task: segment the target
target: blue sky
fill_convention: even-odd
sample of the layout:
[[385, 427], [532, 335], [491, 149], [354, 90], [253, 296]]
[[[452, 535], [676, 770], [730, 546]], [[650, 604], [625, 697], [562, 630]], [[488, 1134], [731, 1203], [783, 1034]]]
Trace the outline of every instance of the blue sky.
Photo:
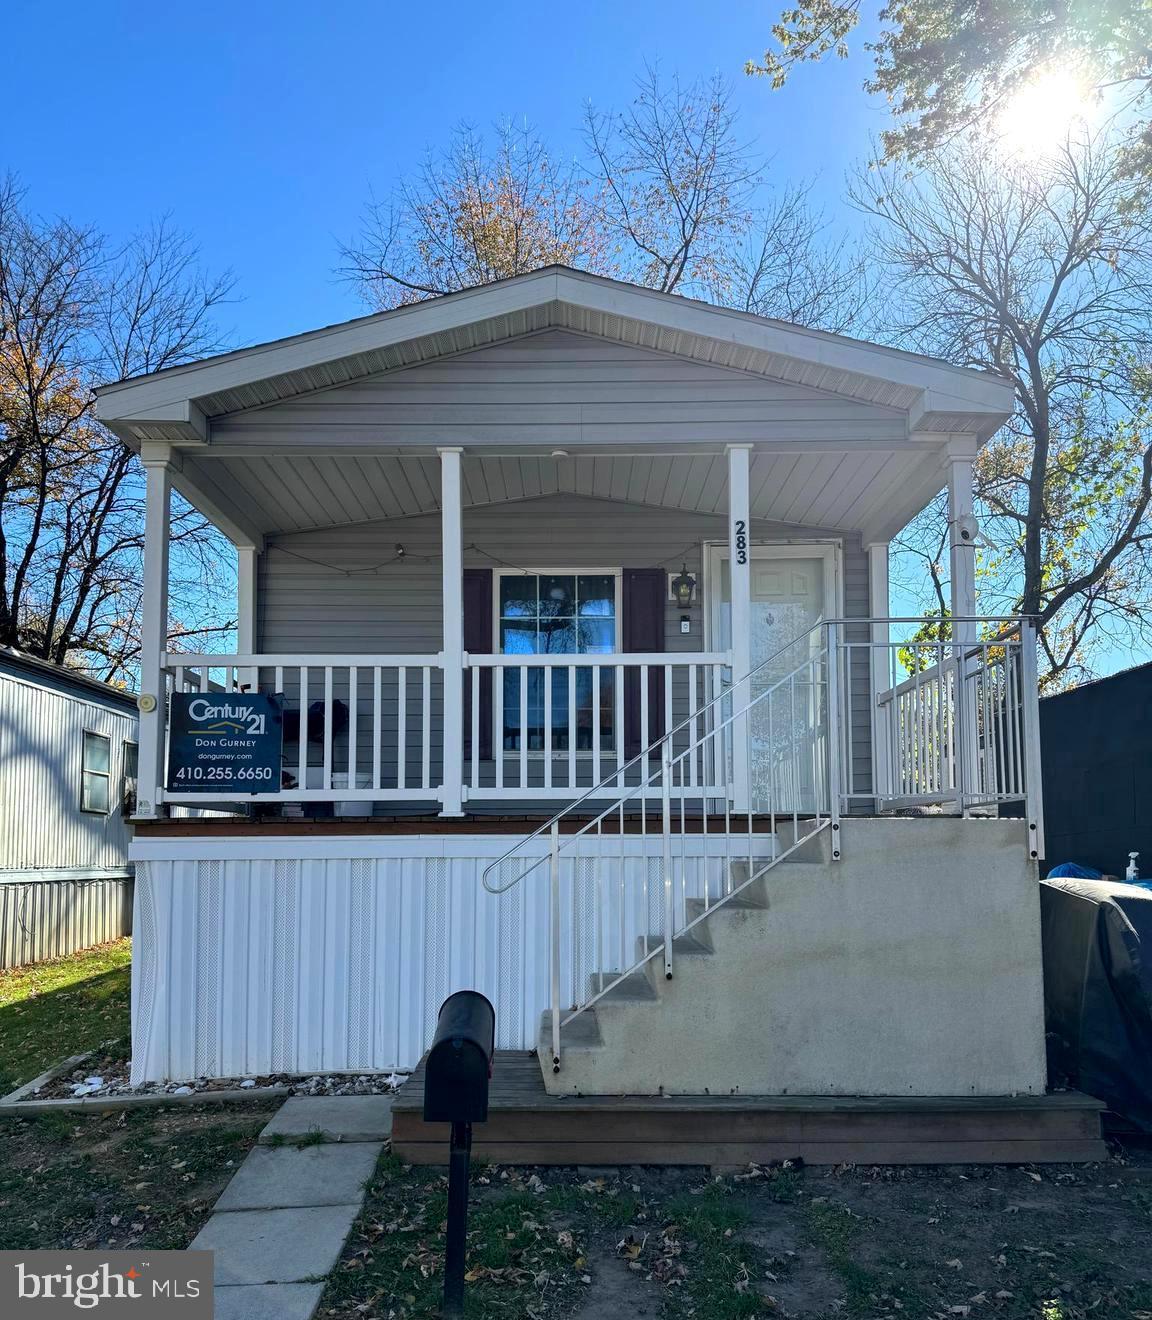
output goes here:
[[[463, 119], [482, 128], [505, 116], [529, 119], [559, 154], [580, 153], [580, 119], [586, 101], [606, 109], [627, 103], [647, 62], [684, 79], [721, 72], [732, 78], [745, 132], [773, 160], [776, 178], [812, 182], [814, 198], [836, 226], [854, 223], [841, 201], [845, 171], [867, 158], [870, 142], [889, 120], [885, 104], [861, 90], [871, 64], [857, 33], [851, 59], [801, 68], [781, 93], [742, 73], [744, 61], [763, 52], [779, 0], [728, 0], [708, 6], [683, 0], [587, 0], [581, 5], [445, 2], [406, 6], [332, 0], [326, 5], [211, 0], [196, 6], [58, 0], [48, 21], [41, 0], [8, 0], [0, 62], [6, 109], [0, 120], [0, 167], [21, 177], [32, 209], [92, 223], [117, 238], [165, 212], [196, 238], [208, 268], [235, 272], [237, 301], [221, 318], [234, 344], [259, 342], [354, 316], [365, 310], [353, 289], [335, 275], [340, 242], [352, 237], [368, 196], [382, 197]], [[1104, 669], [1131, 661], [1122, 648], [1105, 657]], [[911, 610], [912, 600], [894, 599], [894, 609]]]
[[579, 118], [588, 99], [605, 108], [626, 103], [647, 60], [684, 78], [721, 71], [733, 78], [746, 129], [774, 159], [778, 176], [815, 180], [815, 193], [831, 212], [838, 206], [844, 174], [885, 121], [885, 108], [862, 93], [868, 57], [804, 68], [783, 93], [742, 74], [744, 60], [762, 53], [774, 9], [762, 0], [729, 0], [709, 6], [682, 0], [587, 0], [582, 4], [436, 4], [210, 2], [192, 6], [62, 0], [52, 7], [50, 35], [42, 3], [8, 0], [0, 73], [8, 107], [0, 122], [0, 167], [19, 174], [34, 209], [87, 220], [116, 236], [165, 211], [197, 238], [208, 266], [235, 271], [239, 301], [226, 316], [238, 342], [255, 342], [352, 316], [363, 310], [354, 291], [334, 276], [339, 240], [351, 237], [369, 191], [382, 196], [463, 118], [483, 127], [504, 116], [525, 117], [561, 152], [579, 152]]

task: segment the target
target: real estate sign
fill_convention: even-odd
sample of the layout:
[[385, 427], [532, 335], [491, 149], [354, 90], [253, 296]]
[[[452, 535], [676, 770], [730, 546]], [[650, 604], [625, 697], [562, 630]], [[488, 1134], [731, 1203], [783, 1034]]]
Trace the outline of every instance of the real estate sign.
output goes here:
[[282, 748], [282, 713], [277, 699], [269, 695], [227, 692], [173, 694], [171, 701], [167, 787], [172, 792], [218, 791], [222, 789], [271, 793], [279, 789]]

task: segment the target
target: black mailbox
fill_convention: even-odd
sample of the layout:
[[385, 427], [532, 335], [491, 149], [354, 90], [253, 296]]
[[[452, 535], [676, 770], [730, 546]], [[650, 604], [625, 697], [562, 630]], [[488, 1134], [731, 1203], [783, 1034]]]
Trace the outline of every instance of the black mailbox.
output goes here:
[[424, 1121], [450, 1123], [448, 1204], [445, 1241], [445, 1268], [442, 1317], [453, 1320], [463, 1315], [470, 1155], [473, 1123], [487, 1121], [489, 1081], [492, 1069], [495, 1032], [495, 1013], [491, 1002], [479, 992], [464, 990], [448, 996], [440, 1010], [436, 1031], [425, 1062], [424, 1099]]
[[472, 1123], [486, 1121], [488, 1113], [488, 1091], [494, 1049], [495, 1017], [493, 1006], [485, 996], [475, 991], [460, 991], [448, 997], [441, 1008], [433, 1041], [426, 1060], [424, 1092], [424, 1120], [430, 1122]]

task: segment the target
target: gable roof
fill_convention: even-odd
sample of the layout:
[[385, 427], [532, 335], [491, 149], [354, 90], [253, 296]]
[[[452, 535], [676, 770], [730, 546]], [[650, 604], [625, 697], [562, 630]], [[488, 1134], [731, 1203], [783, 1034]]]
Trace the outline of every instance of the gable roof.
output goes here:
[[983, 441], [1003, 423], [1013, 408], [1013, 389], [1007, 379], [986, 371], [956, 367], [933, 358], [668, 294], [561, 266], [553, 267], [115, 383], [98, 389], [98, 416], [134, 448], [146, 440], [191, 445], [208, 440], [212, 418], [274, 403], [374, 375], [465, 352], [548, 328], [563, 328], [811, 387], [858, 401], [900, 409], [908, 415], [909, 431], [971, 434]]

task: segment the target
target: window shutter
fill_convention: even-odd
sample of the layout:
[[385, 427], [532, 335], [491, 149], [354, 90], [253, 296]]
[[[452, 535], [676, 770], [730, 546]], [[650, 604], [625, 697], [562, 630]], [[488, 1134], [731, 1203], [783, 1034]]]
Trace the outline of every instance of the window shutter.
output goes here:
[[[661, 568], [626, 569], [622, 572], [622, 648], [625, 653], [660, 652], [665, 651], [665, 570]], [[649, 726], [647, 730], [641, 729], [641, 676], [637, 670], [626, 670], [624, 692], [625, 753], [630, 759], [664, 733], [664, 674], [662, 669], [650, 669], [648, 676], [648, 704]]]
[[[493, 654], [493, 572], [489, 569], [465, 569], [463, 573], [463, 644], [466, 652], [479, 654]], [[486, 667], [480, 674], [479, 753], [480, 759], [492, 759], [492, 670]], [[466, 676], [464, 692], [464, 745], [467, 756], [472, 752], [472, 684], [470, 676]]]

